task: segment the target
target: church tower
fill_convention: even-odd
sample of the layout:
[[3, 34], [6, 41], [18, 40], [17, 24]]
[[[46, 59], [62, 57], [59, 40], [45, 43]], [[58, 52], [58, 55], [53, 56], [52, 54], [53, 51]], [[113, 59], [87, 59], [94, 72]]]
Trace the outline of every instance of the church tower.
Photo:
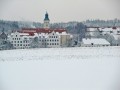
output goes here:
[[50, 28], [50, 23], [48, 22], [50, 22], [48, 13], [46, 12], [44, 20], [44, 28], [46, 29]]

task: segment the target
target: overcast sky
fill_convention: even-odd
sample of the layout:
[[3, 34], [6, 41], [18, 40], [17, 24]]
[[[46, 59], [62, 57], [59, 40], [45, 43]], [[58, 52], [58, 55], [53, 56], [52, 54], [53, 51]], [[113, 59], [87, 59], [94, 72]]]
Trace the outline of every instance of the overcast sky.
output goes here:
[[116, 18], [120, 19], [120, 9], [119, 11], [120, 0], [0, 0], [0, 19], [9, 20], [32, 21], [43, 22], [44, 15], [46, 11], [50, 14], [49, 15], [51, 22], [60, 22], [77, 21], [82, 21], [88, 19], [103, 19], [107, 20], [108, 19], [112, 19]]

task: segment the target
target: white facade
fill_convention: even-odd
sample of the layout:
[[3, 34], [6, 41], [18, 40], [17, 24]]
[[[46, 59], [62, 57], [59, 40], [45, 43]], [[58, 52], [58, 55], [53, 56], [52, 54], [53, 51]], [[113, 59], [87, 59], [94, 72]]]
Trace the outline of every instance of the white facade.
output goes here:
[[47, 32], [47, 34], [43, 33], [42, 33], [38, 35], [39, 37], [39, 41], [41, 45], [41, 47], [55, 48], [60, 47], [60, 38], [59, 34], [58, 34], [53, 31], [53, 32], [48, 34]]
[[[14, 48], [18, 49], [33, 48], [57, 48], [61, 47], [62, 44], [67, 42], [68, 44], [69, 42], [68, 38], [66, 41], [66, 36], [65, 38], [61, 36], [64, 35], [65, 37], [66, 34], [67, 38], [69, 36], [70, 38], [70, 34], [65, 33], [67, 32], [61, 33], [53, 31], [50, 33], [34, 33], [34, 36], [31, 36], [27, 33], [22, 33], [16, 32], [12, 33], [9, 37], [9, 41], [10, 41]], [[36, 39], [37, 37], [38, 41], [34, 42], [35, 37]], [[63, 42], [60, 41], [63, 40], [65, 39], [65, 41]]]
[[100, 38], [93, 38], [89, 39], [86, 38], [82, 39], [82, 41], [81, 46], [84, 47], [99, 47], [106, 46], [110, 46], [110, 43], [104, 39]]
[[31, 48], [30, 47], [30, 46], [31, 40], [30, 42], [31, 36], [30, 38], [29, 34], [24, 34], [26, 33], [22, 34], [24, 33], [14, 32], [16, 33], [12, 33], [9, 37], [9, 39], [14, 48], [19, 49]]

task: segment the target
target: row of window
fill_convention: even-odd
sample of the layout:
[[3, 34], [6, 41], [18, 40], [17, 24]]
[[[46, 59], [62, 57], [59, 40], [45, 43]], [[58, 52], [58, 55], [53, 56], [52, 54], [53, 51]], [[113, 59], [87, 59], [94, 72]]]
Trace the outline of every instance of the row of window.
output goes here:
[[12, 40], [20, 40], [20, 38], [12, 38]]
[[55, 42], [60, 40], [56, 39], [58, 40], [54, 39], [56, 40], [38, 40], [43, 42], [44, 41], [51, 41], [49, 42], [54, 41], [52, 42], [56, 41]]
[[13, 41], [10, 43], [30, 43], [27, 41]]
[[59, 45], [59, 43], [42, 43], [42, 45]]
[[[12, 40], [20, 40], [20, 38], [12, 38]], [[27, 40], [27, 38], [25, 38], [23, 39]], [[30, 37], [29, 39], [31, 39]]]
[[25, 45], [21, 44], [14, 44], [14, 46], [31, 46], [28, 44], [23, 44]]
[[49, 38], [58, 38], [58, 36], [49, 36]]
[[[110, 33], [113, 33], [113, 31], [110, 31]], [[117, 33], [120, 33], [120, 31], [117, 31]], [[104, 31], [99, 31], [101, 33]]]
[[[58, 38], [58, 36], [49, 36], [49, 38]], [[45, 38], [45, 36], [39, 36], [39, 38]]]

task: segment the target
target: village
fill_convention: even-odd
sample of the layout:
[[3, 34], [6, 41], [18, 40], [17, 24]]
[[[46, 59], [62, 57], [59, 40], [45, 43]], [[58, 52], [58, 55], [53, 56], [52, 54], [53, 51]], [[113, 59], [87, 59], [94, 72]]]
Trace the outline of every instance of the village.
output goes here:
[[15, 49], [21, 49], [38, 48], [54, 48], [71, 47], [98, 47], [115, 46], [120, 46], [120, 27], [114, 27], [116, 26], [110, 27], [87, 27], [87, 31], [85, 33], [85, 37], [83, 37], [80, 41], [79, 38], [79, 34], [76, 40], [73, 34], [67, 32], [67, 30], [63, 28], [54, 28], [56, 29], [50, 28], [50, 21], [48, 13], [46, 12], [44, 20], [43, 27], [41, 28], [23, 28], [20, 30], [13, 30], [12, 33], [8, 34], [4, 32], [4, 29], [0, 35], [0, 50]]

